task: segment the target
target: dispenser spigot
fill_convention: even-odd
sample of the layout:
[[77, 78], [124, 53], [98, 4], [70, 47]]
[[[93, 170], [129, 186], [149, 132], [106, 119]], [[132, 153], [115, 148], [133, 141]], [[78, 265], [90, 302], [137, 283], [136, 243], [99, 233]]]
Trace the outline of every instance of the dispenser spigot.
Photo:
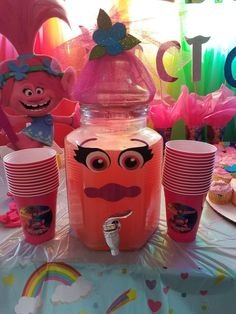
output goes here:
[[110, 217], [104, 222], [103, 227], [103, 231], [106, 242], [109, 247], [111, 251], [112, 256], [115, 256], [119, 254], [119, 231], [121, 227], [121, 223], [120, 223], [119, 219], [123, 219], [126, 218], [132, 214], [132, 211], [130, 210], [126, 212], [121, 214], [118, 214], [112, 217]]

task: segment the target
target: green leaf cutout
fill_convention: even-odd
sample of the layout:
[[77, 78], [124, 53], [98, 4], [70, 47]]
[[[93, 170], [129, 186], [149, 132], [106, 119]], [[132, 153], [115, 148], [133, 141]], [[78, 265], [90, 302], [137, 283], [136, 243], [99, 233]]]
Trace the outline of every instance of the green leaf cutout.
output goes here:
[[108, 29], [112, 27], [112, 22], [109, 16], [104, 10], [100, 9], [99, 12], [97, 19], [97, 25], [99, 29]]
[[128, 50], [134, 47], [140, 43], [141, 41], [139, 40], [135, 37], [129, 34], [127, 34], [124, 38], [119, 41], [122, 46], [122, 47], [124, 50]]
[[97, 45], [93, 47], [91, 51], [89, 56], [89, 60], [91, 60], [99, 58], [105, 55], [106, 54], [106, 50], [105, 47], [104, 47]]

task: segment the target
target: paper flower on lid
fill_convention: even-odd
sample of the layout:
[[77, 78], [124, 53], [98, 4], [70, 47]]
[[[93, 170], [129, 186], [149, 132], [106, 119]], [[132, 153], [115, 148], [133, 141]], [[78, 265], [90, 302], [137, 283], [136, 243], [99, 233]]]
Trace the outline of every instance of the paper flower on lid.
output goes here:
[[110, 17], [102, 10], [100, 10], [97, 21], [98, 29], [93, 33], [93, 38], [97, 45], [93, 47], [90, 53], [88, 61], [83, 68], [76, 83], [74, 91], [74, 97], [82, 104], [90, 104], [110, 107], [119, 105], [125, 107], [135, 105], [146, 106], [153, 98], [155, 94], [155, 85], [150, 75], [142, 62], [136, 57], [132, 48], [136, 46], [140, 41], [131, 35], [127, 34], [125, 25], [121, 23], [116, 23], [112, 25]]
[[[68, 40], [64, 42], [55, 48], [53, 52], [53, 56], [57, 58], [60, 62], [61, 66], [64, 68], [68, 67], [69, 65], [73, 66], [77, 73], [77, 76], [79, 76], [82, 69], [86, 62], [89, 57], [90, 52], [94, 46], [93, 32], [98, 28], [95, 24], [91, 29], [83, 25], [79, 25], [80, 33], [79, 35]], [[109, 15], [111, 20], [116, 21], [120, 21], [124, 15], [126, 17], [126, 5], [125, 3], [121, 6], [120, 2], [118, 7], [115, 3], [109, 11]], [[130, 25], [131, 21], [126, 20], [121, 22], [127, 27]]]
[[125, 50], [128, 50], [134, 47], [141, 42], [138, 39], [131, 35], [126, 33], [126, 28], [124, 24], [117, 22], [113, 26], [110, 17], [106, 13], [106, 12], [100, 9], [98, 17], [97, 22], [98, 29], [93, 33], [93, 39], [97, 45], [93, 48], [90, 54], [89, 58], [90, 60], [94, 59], [99, 58], [107, 54], [112, 55], [116, 55], [120, 53]]

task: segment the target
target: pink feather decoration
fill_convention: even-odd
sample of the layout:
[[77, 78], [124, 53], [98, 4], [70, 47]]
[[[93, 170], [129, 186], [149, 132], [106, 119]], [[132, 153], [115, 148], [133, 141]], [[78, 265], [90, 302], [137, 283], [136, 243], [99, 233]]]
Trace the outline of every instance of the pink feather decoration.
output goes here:
[[151, 119], [153, 123], [155, 129], [162, 128], [172, 128], [175, 123], [180, 119], [180, 109], [179, 102], [180, 104], [179, 98], [176, 102], [174, 99], [168, 98], [170, 99], [164, 98], [166, 99], [158, 98], [154, 98], [154, 100], [150, 103], [149, 116]]
[[234, 92], [229, 89], [224, 85], [222, 84], [220, 88], [214, 92], [206, 96], [205, 103], [209, 106], [210, 110], [209, 114], [204, 117], [203, 121], [205, 125], [207, 125], [215, 127], [219, 127], [221, 128], [226, 126], [229, 122], [236, 114], [236, 97], [234, 96]]
[[213, 127], [222, 128], [226, 126], [235, 115], [236, 117], [236, 108], [232, 108], [230, 109], [220, 110], [213, 113], [209, 115], [204, 118], [204, 122], [205, 124]]
[[181, 101], [181, 117], [186, 125], [190, 128], [195, 128], [202, 127], [204, 124], [204, 117], [212, 112], [211, 106], [211, 102], [207, 102], [207, 96], [201, 96], [195, 93], [189, 93], [188, 89], [186, 86], [182, 86], [181, 91], [181, 93], [179, 97]]

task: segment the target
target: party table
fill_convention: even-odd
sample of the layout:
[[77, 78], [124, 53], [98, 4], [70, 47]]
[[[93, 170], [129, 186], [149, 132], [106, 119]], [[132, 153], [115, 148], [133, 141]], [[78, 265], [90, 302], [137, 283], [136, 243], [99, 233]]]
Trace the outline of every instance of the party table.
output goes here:
[[[87, 249], [71, 231], [68, 220], [65, 175], [64, 166], [60, 171], [60, 184], [58, 196], [56, 235], [54, 239], [41, 245], [35, 246], [29, 244], [24, 241], [21, 228], [9, 229], [0, 228], [0, 314], [25, 314], [36, 313], [50, 314], [54, 313], [87, 314], [103, 314], [107, 313], [127, 314], [147, 314], [151, 313], [166, 314], [198, 314], [202, 313], [211, 314], [236, 314], [236, 226], [219, 215], [205, 202], [202, 218], [196, 240], [191, 243], [177, 243], [170, 239], [166, 233], [165, 208], [164, 196], [162, 197], [160, 222], [157, 231], [143, 248], [137, 251], [129, 252], [122, 252], [117, 256], [113, 257], [109, 252], [97, 252]], [[0, 213], [7, 211], [10, 200], [6, 195], [7, 190], [3, 167], [1, 160], [0, 165]]]

